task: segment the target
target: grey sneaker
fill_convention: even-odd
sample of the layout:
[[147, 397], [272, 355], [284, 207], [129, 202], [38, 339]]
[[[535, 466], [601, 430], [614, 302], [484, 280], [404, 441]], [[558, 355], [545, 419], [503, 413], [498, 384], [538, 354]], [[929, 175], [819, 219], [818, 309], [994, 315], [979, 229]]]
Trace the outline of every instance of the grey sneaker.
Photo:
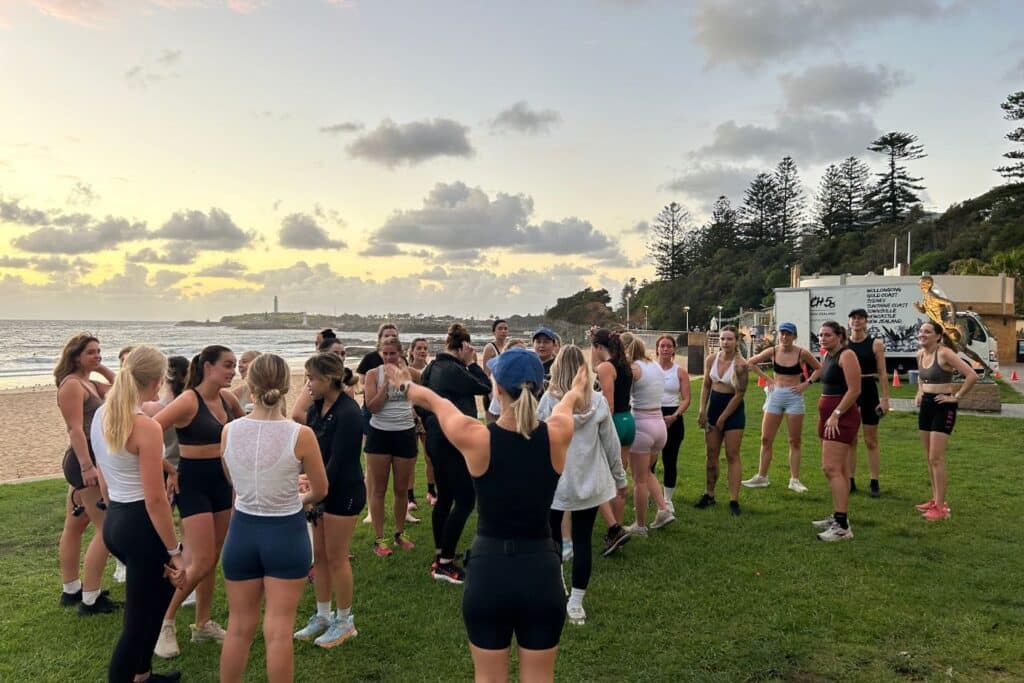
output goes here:
[[567, 606], [567, 614], [568, 620], [571, 624], [579, 626], [585, 625], [586, 615], [582, 605], [576, 605], [569, 603]]
[[330, 626], [325, 633], [324, 633], [314, 641], [317, 646], [325, 648], [333, 648], [358, 635], [358, 633], [354, 626], [354, 621], [351, 614], [348, 619], [341, 621], [336, 618], [332, 620]]
[[800, 482], [800, 480], [795, 478], [790, 478], [788, 488], [793, 491], [797, 493], [804, 493], [808, 491], [807, 487]]
[[829, 515], [829, 516], [823, 519], [815, 520], [810, 523], [816, 528], [827, 529], [834, 525], [835, 525], [835, 520], [833, 515]]
[[201, 626], [198, 626], [194, 624], [190, 625], [191, 637], [191, 642], [196, 643], [213, 642], [222, 643], [226, 635], [225, 630], [216, 622], [210, 620]]
[[676, 519], [673, 513], [669, 509], [659, 510], [656, 515], [654, 520], [650, 523], [650, 528], [655, 529], [660, 529], [675, 521]]
[[835, 524], [817, 535], [820, 540], [828, 542], [847, 540], [853, 538], [852, 527], [850, 528], [844, 529], [837, 524]]
[[158, 639], [154, 649], [154, 654], [159, 657], [167, 659], [176, 657], [180, 655], [179, 647], [176, 638], [176, 630], [174, 622], [163, 621]]
[[748, 480], [744, 480], [740, 483], [745, 487], [750, 488], [764, 488], [770, 486], [770, 482], [767, 477], [757, 474]]
[[628, 526], [624, 527], [625, 531], [629, 534], [630, 537], [642, 537], [646, 538], [648, 535], [648, 530], [647, 526], [640, 526], [635, 523]]
[[306, 626], [294, 633], [294, 638], [298, 640], [305, 641], [313, 640], [329, 628], [331, 624], [330, 619], [327, 617], [314, 614], [309, 620]]

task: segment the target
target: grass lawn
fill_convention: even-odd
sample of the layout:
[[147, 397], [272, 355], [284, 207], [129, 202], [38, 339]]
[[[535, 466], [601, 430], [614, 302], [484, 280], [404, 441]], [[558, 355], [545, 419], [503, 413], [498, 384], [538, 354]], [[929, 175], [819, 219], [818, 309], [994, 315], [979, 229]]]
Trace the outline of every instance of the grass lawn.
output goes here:
[[[1001, 404], [1024, 404], [1024, 394], [1019, 392], [1002, 379], [995, 380], [999, 390]], [[917, 389], [917, 385], [909, 384], [906, 375], [901, 375], [901, 386], [897, 387], [890, 387], [890, 398], [897, 398], [914, 399]]]
[[[805, 422], [803, 481], [811, 490], [802, 496], [788, 492], [784, 434], [779, 436], [770, 489], [742, 491], [743, 516], [729, 517], [724, 479], [718, 485], [719, 506], [699, 512], [690, 506], [703, 489], [703, 446], [692, 409], [687, 417], [676, 502], [679, 521], [645, 539], [635, 539], [613, 559], [595, 558], [585, 628], [566, 625], [555, 677], [563, 681], [928, 680], [1024, 680], [1024, 611], [1021, 525], [1014, 509], [1022, 485], [1024, 421], [961, 416], [949, 451], [951, 521], [926, 524], [911, 507], [930, 495], [914, 414], [891, 414], [882, 421], [883, 468], [880, 500], [859, 493], [851, 499], [850, 516], [856, 539], [829, 545], [817, 540], [809, 523], [833, 509], [819, 466], [820, 452], [811, 417]], [[354, 615], [360, 636], [332, 651], [296, 644], [296, 679], [302, 681], [468, 681], [473, 674], [460, 613], [461, 588], [433, 582], [426, 572], [432, 553], [428, 518], [410, 532], [418, 547], [383, 560], [372, 555], [370, 527], [357, 525]], [[4, 599], [0, 625], [0, 681], [101, 681], [120, 626], [120, 615], [82, 618], [57, 606], [56, 542], [61, 526], [63, 483], [55, 481], [0, 487], [0, 592]], [[186, 681], [216, 681], [219, 648], [188, 644], [187, 625], [193, 609], [184, 607], [177, 624], [183, 655], [171, 664], [157, 660], [157, 671], [180, 667]], [[744, 477], [755, 472], [762, 393], [752, 386], [747, 403], [748, 427], [743, 445]], [[263, 645], [257, 639], [249, 665], [248, 681], [264, 680]], [[222, 585], [218, 585], [214, 618], [228, 622]], [[302, 602], [296, 624], [304, 623], [314, 607], [311, 588]], [[857, 479], [867, 485], [866, 461], [862, 460]], [[124, 588], [107, 581], [117, 599]], [[421, 469], [417, 490], [425, 489]]]

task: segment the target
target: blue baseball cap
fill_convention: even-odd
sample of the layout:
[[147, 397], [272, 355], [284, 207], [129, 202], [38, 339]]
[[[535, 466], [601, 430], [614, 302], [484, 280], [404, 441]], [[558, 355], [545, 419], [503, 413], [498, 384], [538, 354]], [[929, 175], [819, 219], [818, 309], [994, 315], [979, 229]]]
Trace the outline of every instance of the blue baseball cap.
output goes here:
[[548, 327], [542, 326], [536, 330], [531, 338], [531, 341], [536, 339], [539, 336], [546, 336], [554, 342], [559, 342], [559, 336], [553, 330]]
[[489, 360], [487, 364], [496, 382], [505, 389], [510, 391], [518, 389], [523, 383], [532, 382], [537, 390], [543, 389], [544, 377], [544, 369], [538, 356], [532, 351], [519, 347], [514, 347]]
[[779, 332], [787, 332], [797, 337], [797, 328], [795, 324], [791, 322], [784, 322], [778, 326]]

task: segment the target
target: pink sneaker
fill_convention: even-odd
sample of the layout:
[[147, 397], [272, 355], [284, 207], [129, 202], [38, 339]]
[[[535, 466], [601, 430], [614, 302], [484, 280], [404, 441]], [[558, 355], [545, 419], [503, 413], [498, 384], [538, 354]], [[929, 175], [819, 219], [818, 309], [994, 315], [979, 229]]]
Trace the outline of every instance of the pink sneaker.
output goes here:
[[947, 519], [949, 519], [951, 515], [948, 505], [940, 507], [934, 506], [923, 514], [923, 518], [928, 521], [937, 521]]
[[432, 506], [436, 505], [437, 501], [437, 497], [431, 493], [427, 492], [427, 499], [430, 505]]
[[385, 543], [383, 539], [377, 539], [373, 545], [373, 552], [379, 557], [388, 557], [393, 554], [393, 550]]
[[411, 550], [415, 548], [415, 544], [404, 533], [396, 533], [394, 537], [394, 546], [406, 550]]
[[934, 500], [928, 500], [927, 502], [920, 504], [916, 505], [915, 507], [918, 511], [923, 513], [928, 511], [935, 507], [935, 503]]

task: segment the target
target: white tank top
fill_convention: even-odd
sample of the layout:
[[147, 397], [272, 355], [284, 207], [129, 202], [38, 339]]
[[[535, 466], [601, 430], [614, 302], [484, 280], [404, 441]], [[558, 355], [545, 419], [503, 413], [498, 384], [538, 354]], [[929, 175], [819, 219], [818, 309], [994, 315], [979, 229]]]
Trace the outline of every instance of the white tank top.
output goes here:
[[301, 425], [291, 420], [259, 420], [246, 417], [229, 422], [224, 428], [227, 435], [223, 460], [229, 472], [235, 492], [235, 509], [247, 514], [259, 516], [276, 517], [294, 514], [303, 510], [298, 489], [298, 478], [301, 471], [301, 463], [295, 456], [295, 446]]
[[100, 470], [106, 483], [110, 500], [117, 503], [131, 503], [145, 499], [140, 473], [138, 456], [125, 450], [111, 452], [103, 434], [103, 415], [105, 406], [101, 406], [96, 410], [90, 429], [90, 439], [96, 459], [96, 465]]
[[383, 431], [404, 431], [414, 428], [415, 420], [411, 405], [405, 396], [395, 388], [390, 385], [381, 370], [382, 366], [375, 370], [378, 383], [383, 381], [386, 385], [386, 397], [385, 402], [380, 411], [372, 414], [370, 420], [370, 425], [376, 429]]
[[640, 368], [641, 374], [639, 378], [634, 380], [631, 388], [632, 406], [633, 410], [660, 410], [664, 381], [664, 375], [659, 365], [651, 361], [635, 361], [634, 365]]
[[733, 358], [724, 374], [720, 375], [719, 376], [718, 367], [719, 354], [716, 355], [709, 374], [713, 382], [719, 382], [727, 384], [731, 383], [732, 381], [736, 359]]
[[680, 402], [680, 385], [678, 373], [679, 367], [675, 362], [668, 370], [661, 368], [664, 374], [664, 378], [663, 393], [661, 403], [662, 407], [678, 407]]

